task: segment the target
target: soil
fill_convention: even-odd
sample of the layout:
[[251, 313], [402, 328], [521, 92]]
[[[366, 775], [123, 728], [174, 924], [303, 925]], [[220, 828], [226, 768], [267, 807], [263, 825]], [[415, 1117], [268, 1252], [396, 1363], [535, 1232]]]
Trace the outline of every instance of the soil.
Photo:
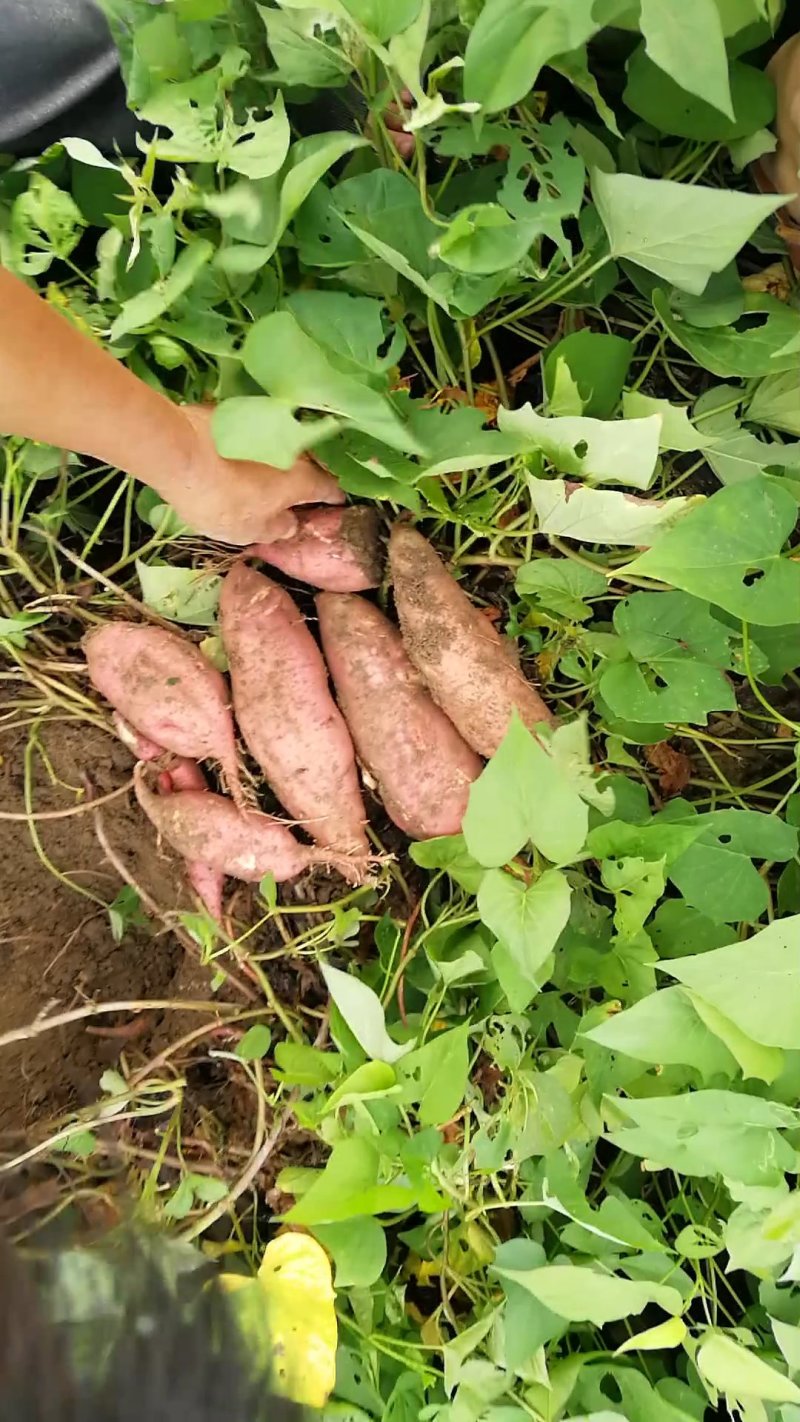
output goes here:
[[[107, 860], [95, 834], [95, 814], [88, 812], [62, 819], [36, 822], [42, 853], [37, 853], [28, 824], [0, 818], [0, 969], [3, 987], [0, 1003], [0, 1034], [29, 1024], [43, 1011], [65, 1011], [93, 1000], [104, 1001], [208, 995], [208, 974], [195, 965], [172, 936], [150, 925], [126, 929], [122, 941], [116, 943], [105, 905], [114, 900], [122, 886], [119, 874]], [[18, 1148], [20, 1139], [43, 1137], [53, 1119], [97, 1099], [101, 1073], [120, 1056], [120, 1037], [97, 1035], [118, 1020], [102, 1018], [47, 1032], [33, 1040], [0, 1048], [0, 1153]], [[42, 723], [31, 761], [34, 812], [74, 807], [88, 772], [98, 797], [124, 784], [131, 774], [132, 758], [108, 733], [85, 722], [55, 719]], [[187, 902], [179, 866], [164, 855], [130, 793], [111, 802], [101, 811], [109, 843], [137, 882], [165, 909]], [[28, 731], [7, 733], [0, 742], [0, 812], [6, 814], [24, 811], [24, 768]], [[62, 878], [58, 879], [42, 860], [45, 856]]]

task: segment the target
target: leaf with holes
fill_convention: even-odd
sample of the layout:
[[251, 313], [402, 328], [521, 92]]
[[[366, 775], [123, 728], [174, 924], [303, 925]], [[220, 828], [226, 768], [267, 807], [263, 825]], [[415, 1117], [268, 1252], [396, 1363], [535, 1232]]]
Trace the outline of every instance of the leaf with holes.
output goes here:
[[717, 923], [756, 922], [769, 905], [769, 888], [753, 863], [753, 859], [784, 862], [797, 853], [797, 831], [780, 818], [751, 810], [720, 810], [700, 817], [688, 812], [684, 802], [674, 801], [659, 818], [690, 826], [704, 825], [702, 832], [689, 848], [669, 867], [668, 876], [689, 904]]
[[600, 599], [606, 595], [608, 584], [603, 573], [567, 558], [538, 558], [518, 569], [515, 585], [518, 594], [559, 615], [580, 623], [592, 616], [592, 609], [585, 598]]
[[296, 407], [301, 406], [324, 411], [344, 418], [366, 433], [401, 451], [421, 452], [420, 445], [400, 419], [388, 399], [352, 375], [342, 372], [319, 345], [302, 328], [290, 311], [280, 311], [264, 317], [249, 330], [243, 349], [243, 359], [246, 370], [275, 400]]
[[538, 519], [540, 531], [547, 536], [565, 538], [575, 542], [641, 547], [649, 547], [666, 530], [679, 523], [696, 502], [691, 499], [644, 500], [613, 490], [603, 490], [572, 485], [563, 480], [548, 480], [530, 477], [528, 483], [530, 498]]
[[662, 580], [717, 605], [737, 617], [757, 625], [777, 626], [786, 623], [786, 608], [800, 606], [800, 564], [783, 554], [784, 545], [796, 526], [798, 510], [795, 498], [772, 478], [761, 476], [723, 489], [692, 511], [675, 527], [662, 534], [653, 547], [626, 566], [629, 573]]
[[682, 592], [648, 593], [639, 591], [615, 606], [614, 627], [629, 655], [624, 660], [609, 662], [598, 683], [600, 693], [614, 715], [638, 722], [661, 724], [684, 722], [705, 725], [712, 711], [732, 711], [737, 707], [733, 687], [723, 671], [732, 667], [731, 632], [711, 614], [707, 604]]
[[[561, 362], [567, 369], [578, 389], [585, 415], [602, 420], [610, 419], [618, 404], [634, 352], [631, 342], [614, 335], [583, 329], [563, 338], [550, 348], [544, 363], [544, 377], [546, 394], [551, 402], [556, 369]], [[625, 418], [636, 418], [630, 412]], [[645, 418], [653, 412], [645, 411]]]
[[528, 404], [517, 410], [500, 409], [498, 419], [500, 431], [518, 437], [520, 452], [540, 451], [559, 471], [597, 482], [613, 482], [644, 490], [649, 487], [655, 473], [661, 420], [656, 416], [633, 420], [607, 421], [581, 417], [542, 417]]
[[653, 295], [653, 305], [660, 320], [670, 337], [704, 368], [721, 377], [753, 378], [786, 371], [796, 372], [797, 356], [783, 349], [792, 337], [800, 335], [800, 313], [767, 295], [749, 295], [745, 301], [745, 310], [741, 319], [730, 325], [703, 327], [696, 326], [671, 307], [665, 292], [656, 290]]

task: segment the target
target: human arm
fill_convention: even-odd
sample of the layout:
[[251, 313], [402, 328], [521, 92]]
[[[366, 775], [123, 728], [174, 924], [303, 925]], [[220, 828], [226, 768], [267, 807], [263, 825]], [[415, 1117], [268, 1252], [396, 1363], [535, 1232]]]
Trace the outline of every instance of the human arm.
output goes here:
[[14, 275], [0, 267], [0, 430], [84, 454], [132, 475], [151, 486], [194, 530], [237, 545], [293, 533], [296, 521], [289, 511], [295, 504], [344, 501], [335, 480], [304, 455], [286, 472], [261, 463], [223, 459], [215, 450], [208, 408], [177, 405], [134, 375]]

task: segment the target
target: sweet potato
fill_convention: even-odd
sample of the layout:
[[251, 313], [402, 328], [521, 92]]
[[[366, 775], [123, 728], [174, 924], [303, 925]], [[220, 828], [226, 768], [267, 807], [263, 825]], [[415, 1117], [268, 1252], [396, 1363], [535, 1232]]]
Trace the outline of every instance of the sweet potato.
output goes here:
[[243, 800], [228, 687], [222, 675], [205, 659], [200, 651], [183, 637], [158, 627], [117, 622], [109, 623], [89, 633], [83, 643], [92, 684], [142, 736], [177, 755], [196, 760], [211, 759], [218, 761], [227, 784], [238, 803]]
[[353, 747], [344, 719], [333, 701], [322, 656], [301, 613], [286, 591], [258, 572], [238, 562], [225, 579], [220, 602], [221, 631], [230, 666], [236, 717], [245, 741], [283, 807], [321, 845], [347, 853], [368, 854], [364, 829], [366, 817], [360, 791]]
[[514, 708], [530, 730], [541, 724], [553, 724], [553, 717], [537, 692], [515, 665], [502, 639], [486, 617], [481, 614], [447, 570], [428, 541], [408, 524], [397, 524], [392, 532], [389, 553], [395, 599], [405, 648], [435, 700], [473, 749], [487, 758], [496, 751], [508, 727]]
[[392, 821], [416, 840], [458, 833], [465, 812], [471, 783], [479, 774], [483, 764], [425, 690], [419, 675], [406, 654], [400, 634], [379, 609], [365, 599], [353, 594], [322, 593], [316, 598], [323, 648], [339, 701], [361, 761], [377, 781], [381, 798]]
[[368, 506], [345, 507], [327, 507], [295, 510], [299, 527], [295, 536], [273, 543], [253, 544], [246, 552], [263, 560], [289, 575], [318, 588], [338, 592], [356, 592], [379, 586], [382, 574], [382, 560], [379, 539], [379, 519], [376, 511]]
[[112, 717], [112, 721], [117, 735], [120, 740], [137, 760], [149, 762], [154, 761], [168, 754], [163, 747], [144, 736], [123, 717], [119, 712], [115, 711]]
[[253, 811], [241, 811], [230, 800], [209, 791], [188, 790], [163, 796], [154, 792], [148, 784], [144, 765], [138, 764], [134, 773], [137, 799], [145, 813], [162, 836], [190, 862], [204, 864], [219, 872], [247, 882], [257, 882], [269, 872], [279, 883], [294, 878], [315, 864], [325, 864], [337, 870], [352, 883], [359, 883], [363, 877], [367, 861], [330, 850], [302, 845], [285, 825], [267, 815]]
[[[167, 768], [158, 773], [157, 784], [161, 796], [187, 790], [208, 791], [205, 776], [196, 761], [174, 756], [142, 735], [116, 712], [112, 718], [119, 738], [140, 762], [167, 761]], [[186, 861], [186, 873], [188, 881], [203, 904], [217, 923], [221, 920], [223, 904], [224, 875], [213, 867], [199, 861]]]

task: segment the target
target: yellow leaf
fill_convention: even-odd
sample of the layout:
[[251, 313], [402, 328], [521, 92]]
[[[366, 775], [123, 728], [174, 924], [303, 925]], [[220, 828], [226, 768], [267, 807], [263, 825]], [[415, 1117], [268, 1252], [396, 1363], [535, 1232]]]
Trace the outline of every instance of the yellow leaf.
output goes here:
[[687, 1334], [687, 1329], [682, 1319], [678, 1317], [672, 1317], [660, 1324], [628, 1339], [616, 1351], [615, 1356], [635, 1351], [656, 1350], [680, 1346]]
[[276, 1381], [284, 1394], [299, 1404], [316, 1407], [323, 1407], [335, 1383], [336, 1352], [338, 1339], [330, 1261], [322, 1246], [308, 1234], [288, 1232], [279, 1236], [268, 1245], [258, 1273], [258, 1281], [267, 1298], [271, 1340], [275, 1353]]
[[254, 1346], [268, 1344], [275, 1388], [299, 1405], [322, 1408], [334, 1386], [338, 1335], [329, 1257], [315, 1239], [299, 1232], [287, 1232], [274, 1239], [267, 1247], [256, 1280], [228, 1274], [221, 1276], [221, 1285], [235, 1296], [239, 1319]]

